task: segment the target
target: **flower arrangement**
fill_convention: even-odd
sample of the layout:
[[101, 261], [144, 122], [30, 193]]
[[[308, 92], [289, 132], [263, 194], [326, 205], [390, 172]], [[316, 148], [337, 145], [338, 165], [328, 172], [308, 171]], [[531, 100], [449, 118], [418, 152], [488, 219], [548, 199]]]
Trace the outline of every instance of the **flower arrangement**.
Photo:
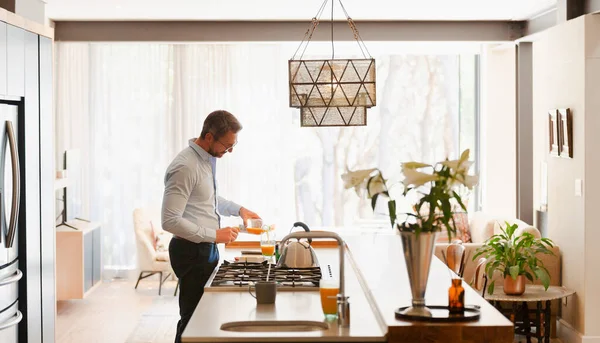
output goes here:
[[378, 198], [382, 195], [387, 197], [391, 225], [401, 231], [415, 232], [418, 236], [419, 232], [434, 232], [446, 229], [449, 237], [456, 233], [456, 225], [453, 218], [453, 213], [460, 209], [467, 211], [461, 197], [457, 191], [462, 185], [470, 190], [478, 183], [478, 176], [467, 174], [473, 163], [469, 158], [470, 151], [468, 149], [463, 152], [458, 160], [445, 160], [432, 165], [419, 162], [410, 162], [402, 163], [402, 172], [405, 178], [402, 182], [404, 186], [403, 196], [407, 196], [411, 192], [418, 192], [419, 199], [413, 207], [413, 212], [405, 213], [406, 218], [402, 223], [397, 222], [396, 200], [391, 198], [388, 185], [380, 170], [376, 168], [364, 170], [349, 171], [341, 176], [346, 189], [354, 187], [358, 193], [362, 186], [366, 188], [368, 196], [371, 200], [371, 205], [374, 210]]

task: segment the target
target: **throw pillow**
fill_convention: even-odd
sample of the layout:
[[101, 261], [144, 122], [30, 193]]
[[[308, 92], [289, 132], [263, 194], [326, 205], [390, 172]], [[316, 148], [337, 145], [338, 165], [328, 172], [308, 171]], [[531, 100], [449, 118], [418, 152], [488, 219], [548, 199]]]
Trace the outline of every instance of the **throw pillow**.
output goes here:
[[471, 214], [469, 226], [469, 230], [471, 237], [471, 241], [474, 243], [482, 243], [491, 237], [494, 233], [495, 220], [493, 216], [490, 215], [483, 212], [478, 211]]
[[448, 236], [446, 230], [442, 230], [442, 231], [438, 236], [436, 240], [437, 243], [449, 243], [457, 239], [462, 241], [463, 243], [467, 243], [471, 242], [471, 236], [469, 230], [469, 224], [468, 217], [467, 213], [454, 213], [453, 216], [454, 222], [456, 229], [456, 233], [451, 237], [451, 241], [448, 241]]
[[169, 262], [169, 253], [166, 251], [158, 251], [156, 255], [156, 261], [164, 261]]
[[524, 233], [529, 233], [531, 234], [537, 239], [541, 238], [541, 234], [538, 229], [532, 226], [529, 226], [525, 227], [520, 227], [515, 231], [515, 235], [519, 236], [523, 234]]
[[171, 235], [164, 231], [157, 235], [156, 250], [157, 251], [159, 252], [168, 251], [168, 246], [170, 242]]
[[150, 222], [150, 236], [152, 245], [155, 251], [157, 250], [157, 237], [155, 233], [154, 225], [153, 224], [151, 220]]

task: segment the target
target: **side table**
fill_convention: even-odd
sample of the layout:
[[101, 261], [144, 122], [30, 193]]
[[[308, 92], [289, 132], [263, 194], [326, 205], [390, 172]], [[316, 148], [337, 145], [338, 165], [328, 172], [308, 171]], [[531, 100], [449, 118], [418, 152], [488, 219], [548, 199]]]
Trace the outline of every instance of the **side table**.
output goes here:
[[[492, 303], [499, 311], [508, 316], [511, 321], [515, 324], [515, 334], [523, 335], [527, 337], [527, 343], [531, 342], [531, 337], [535, 337], [541, 343], [543, 338], [545, 343], [550, 343], [550, 335], [551, 301], [564, 298], [572, 295], [576, 292], [561, 286], [549, 286], [547, 292], [542, 285], [530, 285], [528, 284], [524, 293], [518, 296], [504, 294], [503, 288], [500, 286], [495, 288], [492, 295], [485, 293], [485, 299]], [[499, 305], [502, 303], [512, 303], [512, 309], [504, 309]], [[529, 310], [528, 306], [528, 302], [536, 302], [536, 309]], [[535, 318], [531, 321], [530, 314], [535, 314]], [[532, 327], [536, 329], [534, 334], [531, 330]]]

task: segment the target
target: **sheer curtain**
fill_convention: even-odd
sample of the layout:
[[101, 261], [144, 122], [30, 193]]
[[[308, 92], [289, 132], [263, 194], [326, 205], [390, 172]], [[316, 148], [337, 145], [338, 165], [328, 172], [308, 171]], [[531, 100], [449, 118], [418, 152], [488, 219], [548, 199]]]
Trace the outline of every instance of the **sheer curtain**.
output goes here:
[[[132, 218], [134, 208], [159, 202], [162, 190], [162, 178], [170, 156], [165, 148], [167, 141], [165, 113], [168, 113], [170, 101], [169, 84], [169, 59], [172, 49], [169, 45], [151, 44], [108, 44], [58, 43], [57, 48], [57, 69], [56, 148], [59, 161], [65, 149], [76, 148], [82, 150], [83, 218], [101, 222], [103, 241], [103, 263], [105, 270], [117, 271], [135, 268], [136, 247]], [[115, 276], [105, 272], [107, 278]]]
[[[232, 154], [226, 154], [217, 164], [217, 178], [220, 194], [257, 212], [267, 221], [287, 230], [294, 221], [301, 220], [312, 226], [351, 226], [362, 220], [385, 217], [385, 213], [372, 213], [369, 200], [359, 197], [351, 190], [344, 190], [340, 176], [347, 169], [379, 167], [387, 178], [400, 181], [400, 162], [408, 160], [432, 161], [455, 156], [458, 148], [459, 84], [457, 55], [402, 55], [383, 53], [377, 55], [378, 105], [368, 111], [368, 127], [338, 128], [300, 128], [299, 111], [288, 107], [288, 85], [287, 62], [297, 45], [281, 43], [184, 44], [129, 43], [60, 43], [56, 44], [57, 58], [56, 129], [57, 165], [61, 165], [64, 149], [79, 148], [82, 152], [84, 214], [103, 223], [103, 261], [108, 279], [118, 272], [135, 268], [135, 241], [132, 218], [133, 208], [161, 204], [164, 171], [174, 156], [188, 144], [186, 140], [199, 136], [205, 116], [215, 109], [226, 109], [238, 117], [244, 127]], [[239, 218], [226, 218], [223, 225], [238, 224]], [[318, 52], [304, 58], [328, 57], [326, 50], [321, 56]]]

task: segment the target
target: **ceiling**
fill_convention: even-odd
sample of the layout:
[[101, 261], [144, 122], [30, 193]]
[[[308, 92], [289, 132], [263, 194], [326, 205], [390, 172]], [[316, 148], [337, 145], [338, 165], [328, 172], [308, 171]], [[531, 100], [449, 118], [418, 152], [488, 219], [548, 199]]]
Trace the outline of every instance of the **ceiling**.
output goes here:
[[[315, 15], [325, 0], [304, 0], [300, 1], [286, 0], [47, 0], [46, 16], [54, 21], [69, 20], [302, 20], [309, 20]], [[525, 20], [547, 11], [555, 7], [557, 0], [344, 0], [343, 4], [349, 15], [356, 20]], [[345, 19], [338, 1], [334, 1], [334, 19]], [[324, 20], [331, 17], [331, 0], [320, 19]]]

